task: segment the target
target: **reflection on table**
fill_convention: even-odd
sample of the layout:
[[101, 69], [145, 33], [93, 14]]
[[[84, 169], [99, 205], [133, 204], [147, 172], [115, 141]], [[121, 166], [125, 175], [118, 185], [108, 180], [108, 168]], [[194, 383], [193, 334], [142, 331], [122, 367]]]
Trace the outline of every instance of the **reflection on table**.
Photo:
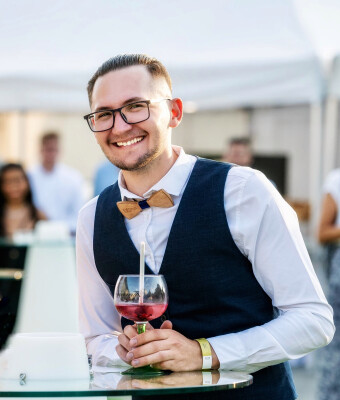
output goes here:
[[29, 376], [26, 381], [14, 380], [0, 380], [0, 397], [26, 397], [43, 396], [47, 397], [64, 396], [72, 397], [89, 396], [156, 395], [205, 392], [237, 389], [251, 385], [253, 380], [252, 376], [242, 372], [224, 371], [203, 371], [181, 372], [172, 372], [167, 375], [139, 379], [121, 374], [117, 369], [116, 372], [95, 372], [92, 379], [75, 381], [74, 380], [62, 381], [39, 381], [29, 380]]

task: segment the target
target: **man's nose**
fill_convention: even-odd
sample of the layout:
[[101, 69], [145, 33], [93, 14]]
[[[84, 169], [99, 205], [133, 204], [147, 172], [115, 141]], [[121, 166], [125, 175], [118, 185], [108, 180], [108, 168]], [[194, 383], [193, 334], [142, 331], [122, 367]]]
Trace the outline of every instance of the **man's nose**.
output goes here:
[[131, 130], [132, 127], [133, 126], [127, 123], [126, 123], [122, 116], [119, 112], [116, 112], [115, 114], [114, 125], [112, 129], [112, 132], [115, 134], [119, 134], [119, 133]]

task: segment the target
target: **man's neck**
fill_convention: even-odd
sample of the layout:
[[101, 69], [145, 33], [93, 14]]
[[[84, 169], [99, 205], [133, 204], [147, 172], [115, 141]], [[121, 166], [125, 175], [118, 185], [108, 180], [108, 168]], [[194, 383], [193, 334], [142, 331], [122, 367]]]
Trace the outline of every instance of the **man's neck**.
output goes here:
[[44, 163], [43, 161], [42, 165], [43, 169], [48, 172], [52, 172], [56, 165], [55, 163]]
[[178, 154], [173, 150], [168, 160], [161, 165], [155, 160], [142, 169], [135, 171], [122, 171], [123, 176], [127, 190], [136, 195], [143, 197], [143, 194], [147, 191], [164, 177], [172, 167], [178, 158]]

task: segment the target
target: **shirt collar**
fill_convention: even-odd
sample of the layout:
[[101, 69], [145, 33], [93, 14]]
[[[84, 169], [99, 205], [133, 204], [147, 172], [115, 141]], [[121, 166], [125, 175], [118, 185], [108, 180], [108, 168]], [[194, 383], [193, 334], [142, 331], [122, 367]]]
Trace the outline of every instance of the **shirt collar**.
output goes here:
[[[193, 167], [196, 161], [196, 157], [186, 154], [182, 147], [173, 145], [173, 149], [179, 156], [171, 168], [164, 177], [153, 186], [149, 190], [143, 194], [143, 198], [149, 198], [153, 192], [158, 190], [163, 189], [173, 196], [179, 196], [183, 192]], [[120, 170], [118, 182], [122, 200], [129, 199], [138, 199], [142, 198], [131, 192], [126, 188], [122, 173]]]

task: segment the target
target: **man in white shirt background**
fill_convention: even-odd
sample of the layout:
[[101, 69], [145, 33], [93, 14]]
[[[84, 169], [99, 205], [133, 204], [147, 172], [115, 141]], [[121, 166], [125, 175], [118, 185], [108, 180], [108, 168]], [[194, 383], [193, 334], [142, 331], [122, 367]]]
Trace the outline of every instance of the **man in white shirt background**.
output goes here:
[[85, 202], [84, 193], [84, 180], [80, 173], [74, 169], [57, 161], [60, 155], [60, 140], [58, 134], [54, 132], [47, 132], [41, 138], [40, 145], [41, 163], [32, 168], [29, 172], [30, 183], [31, 183], [34, 202], [37, 207], [45, 213], [49, 220], [65, 222], [71, 233], [75, 233], [78, 212]]
[[[182, 120], [182, 100], [172, 97], [171, 80], [165, 68], [158, 60], [142, 55], [123, 55], [109, 60], [100, 67], [89, 82], [88, 93], [92, 112], [85, 117], [106, 157], [121, 170], [117, 183], [86, 204], [80, 212], [77, 230], [77, 258], [80, 298], [80, 326], [95, 364], [107, 366], [129, 364], [135, 367], [150, 365], [175, 371], [196, 370], [204, 366], [200, 346], [195, 339], [204, 337], [209, 341], [211, 352], [210, 367], [244, 371], [254, 374], [254, 385], [228, 393], [228, 399], [255, 399], [290, 400], [297, 397], [286, 360], [298, 358], [330, 342], [334, 333], [332, 313], [315, 274], [301, 235], [296, 215], [264, 175], [248, 167], [238, 167], [201, 159], [185, 154], [184, 150], [171, 144], [171, 132]], [[166, 315], [170, 319], [159, 323], [158, 327], [137, 336], [135, 327], [128, 325], [122, 330], [121, 321], [113, 302], [113, 290], [117, 276], [122, 273], [138, 273], [138, 252], [140, 240], [146, 242], [146, 265], [151, 273], [163, 273], [169, 287], [169, 307]], [[145, 202], [152, 194], [163, 188], [172, 198], [173, 207], [147, 207], [133, 218], [120, 214], [115, 202], [123, 200]], [[117, 339], [109, 335], [114, 329], [124, 332]], [[141, 119], [130, 114], [134, 109], [141, 113]]]

